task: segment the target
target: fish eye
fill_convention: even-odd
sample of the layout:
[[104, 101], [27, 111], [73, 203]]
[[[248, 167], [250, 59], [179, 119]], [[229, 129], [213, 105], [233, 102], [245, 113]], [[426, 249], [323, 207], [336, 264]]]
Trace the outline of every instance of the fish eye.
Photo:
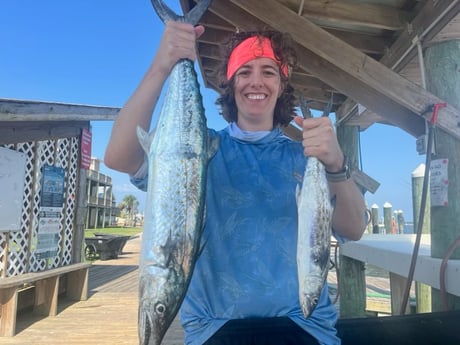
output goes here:
[[155, 306], [155, 312], [160, 315], [163, 315], [166, 311], [166, 307], [165, 305], [161, 303], [157, 303]]

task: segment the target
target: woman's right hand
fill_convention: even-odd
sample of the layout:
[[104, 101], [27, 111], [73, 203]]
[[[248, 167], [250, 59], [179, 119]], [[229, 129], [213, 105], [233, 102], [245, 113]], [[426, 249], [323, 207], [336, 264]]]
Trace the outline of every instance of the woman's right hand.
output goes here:
[[165, 81], [168, 77], [174, 65], [181, 59], [187, 58], [193, 61], [196, 59], [196, 39], [205, 31], [203, 26], [194, 27], [189, 24], [170, 21], [166, 25], [158, 50], [153, 61], [139, 85], [119, 113], [113, 127], [111, 138], [107, 147], [104, 160], [107, 167], [132, 174], [136, 172], [144, 160], [145, 154], [139, 143], [136, 132], [138, 125], [148, 132], [152, 120], [152, 116], [163, 87]]
[[197, 57], [196, 50], [196, 39], [202, 35], [204, 31], [204, 27], [200, 25], [195, 27], [190, 24], [178, 22], [170, 21], [166, 23], [166, 25], [154, 63], [157, 64], [157, 70], [167, 76], [175, 64], [181, 59], [188, 59], [195, 61]]

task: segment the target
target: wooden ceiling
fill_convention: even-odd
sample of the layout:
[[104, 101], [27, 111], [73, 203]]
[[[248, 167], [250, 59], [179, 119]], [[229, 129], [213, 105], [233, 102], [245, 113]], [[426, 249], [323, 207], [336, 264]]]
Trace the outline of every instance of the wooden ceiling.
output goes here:
[[[395, 125], [416, 137], [425, 132], [425, 120], [430, 118], [430, 105], [443, 101], [425, 90], [421, 85], [418, 48], [424, 48], [435, 40], [455, 38], [460, 39], [460, 0], [452, 0], [296, 0], [214, 0], [200, 22], [206, 27], [205, 33], [198, 41], [199, 63], [206, 87], [220, 91], [215, 75], [219, 62], [219, 43], [224, 42], [232, 32], [267, 27], [290, 33], [296, 42], [298, 54], [298, 66], [292, 73], [292, 83], [299, 95], [310, 101], [312, 109], [323, 110], [332, 97], [338, 125], [357, 125], [363, 130], [376, 122]], [[455, 137], [460, 138], [460, 111], [450, 105], [442, 110], [438, 125]], [[180, 0], [185, 13], [197, 3], [192, 0]]]

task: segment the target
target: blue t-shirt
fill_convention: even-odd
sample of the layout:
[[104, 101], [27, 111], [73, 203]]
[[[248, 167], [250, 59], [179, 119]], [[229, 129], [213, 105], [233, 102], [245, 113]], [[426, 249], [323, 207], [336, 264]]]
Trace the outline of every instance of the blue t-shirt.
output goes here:
[[[202, 238], [203, 250], [196, 264], [192, 279], [180, 312], [181, 321], [185, 331], [185, 343], [192, 345], [202, 344], [229, 320], [252, 317], [276, 317], [287, 316], [317, 339], [322, 344], [341, 344], [336, 335], [335, 325], [337, 318], [336, 308], [330, 302], [325, 284], [319, 303], [308, 320], [303, 317], [299, 301], [296, 257], [297, 245], [297, 208], [295, 194], [296, 186], [301, 183], [306, 163], [302, 145], [284, 136], [280, 129], [275, 129], [261, 139], [253, 141], [244, 141], [231, 136], [228, 128], [218, 132], [210, 129], [208, 135], [220, 138], [219, 149], [208, 165], [206, 204], [206, 221]], [[144, 188], [146, 179], [138, 180], [133, 179], [133, 183]]]

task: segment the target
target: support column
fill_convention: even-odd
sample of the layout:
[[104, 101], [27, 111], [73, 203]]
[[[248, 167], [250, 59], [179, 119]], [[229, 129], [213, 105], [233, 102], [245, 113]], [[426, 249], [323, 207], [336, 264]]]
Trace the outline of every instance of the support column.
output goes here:
[[[340, 311], [340, 318], [365, 317], [366, 299], [366, 293], [365, 270], [364, 263], [344, 256], [340, 255], [339, 275]], [[342, 126], [337, 128], [337, 137], [344, 153], [347, 156], [349, 165], [352, 170], [358, 169], [358, 127], [352, 126]]]
[[[450, 244], [460, 235], [460, 226], [457, 218], [460, 213], [460, 163], [460, 141], [450, 136], [442, 130], [437, 129], [435, 138], [436, 152], [433, 159], [448, 159], [448, 202], [446, 206], [433, 206], [433, 199], [431, 209], [431, 256], [437, 258], [442, 258]], [[433, 44], [425, 50], [425, 65], [427, 80], [427, 90], [436, 95], [458, 109], [460, 109], [460, 40], [452, 40]], [[432, 311], [439, 311], [444, 309], [441, 302], [440, 291], [433, 289], [432, 294]], [[460, 297], [448, 296], [449, 309], [460, 309]], [[453, 259], [460, 259], [460, 249], [457, 249], [451, 257]], [[441, 110], [438, 116], [443, 116]]]

